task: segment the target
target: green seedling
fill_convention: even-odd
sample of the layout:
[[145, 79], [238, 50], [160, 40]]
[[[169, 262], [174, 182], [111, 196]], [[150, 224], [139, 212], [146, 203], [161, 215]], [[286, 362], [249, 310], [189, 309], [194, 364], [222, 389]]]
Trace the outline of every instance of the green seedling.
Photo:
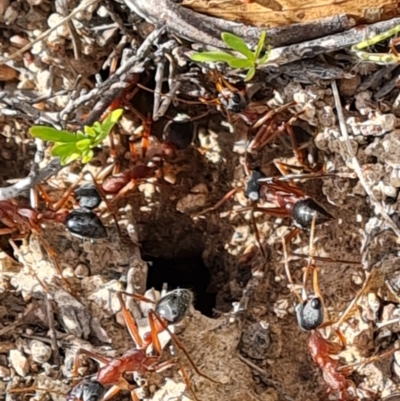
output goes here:
[[55, 157], [59, 157], [63, 166], [81, 158], [82, 163], [87, 163], [92, 160], [94, 153], [93, 149], [101, 144], [101, 143], [109, 134], [124, 112], [122, 109], [116, 109], [110, 113], [106, 119], [102, 123], [96, 122], [91, 126], [84, 126], [83, 132], [79, 130], [75, 133], [67, 131], [59, 130], [50, 127], [42, 126], [34, 126], [29, 129], [29, 132], [33, 137], [55, 143], [50, 153]]
[[248, 70], [245, 81], [249, 81], [254, 77], [257, 67], [265, 63], [268, 59], [271, 48], [269, 45], [267, 52], [261, 57], [262, 50], [263, 50], [266, 38], [266, 32], [262, 32], [256, 50], [253, 52], [241, 38], [231, 33], [223, 33], [221, 35], [223, 42], [233, 50], [238, 52], [245, 57], [239, 57], [224, 51], [201, 52], [195, 53], [191, 56], [192, 61], [205, 62], [224, 62], [228, 63], [230, 67]]

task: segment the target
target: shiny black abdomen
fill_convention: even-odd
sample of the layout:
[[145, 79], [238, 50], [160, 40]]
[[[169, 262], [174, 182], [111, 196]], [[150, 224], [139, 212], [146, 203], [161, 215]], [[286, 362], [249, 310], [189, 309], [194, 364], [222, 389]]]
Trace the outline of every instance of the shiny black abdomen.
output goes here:
[[299, 201], [295, 203], [292, 209], [292, 215], [295, 225], [303, 230], [307, 230], [311, 228], [312, 221], [315, 213], [316, 213], [316, 225], [321, 224], [328, 221], [333, 219], [333, 216], [329, 213], [321, 206], [312, 199], [308, 198]]
[[95, 239], [103, 238], [107, 237], [107, 232], [99, 217], [94, 213], [87, 209], [79, 209], [73, 211], [68, 215], [66, 219], [65, 224], [68, 230], [73, 234], [77, 236], [86, 238]]

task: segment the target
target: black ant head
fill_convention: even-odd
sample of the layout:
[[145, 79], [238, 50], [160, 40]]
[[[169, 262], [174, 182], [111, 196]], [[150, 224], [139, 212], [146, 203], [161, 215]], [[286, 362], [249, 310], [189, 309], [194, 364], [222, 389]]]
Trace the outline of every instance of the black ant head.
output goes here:
[[295, 308], [297, 320], [299, 326], [302, 330], [307, 331], [314, 330], [318, 328], [324, 321], [324, 306], [321, 298], [315, 296], [307, 300], [302, 303], [298, 304]]
[[176, 324], [183, 320], [183, 319], [187, 314], [189, 310], [190, 306], [193, 302], [193, 296], [192, 292], [186, 289], [177, 289], [167, 293], [166, 295], [160, 298], [155, 307], [155, 312], [161, 317], [167, 321], [171, 324]]
[[102, 199], [94, 183], [89, 183], [80, 186], [75, 189], [74, 193], [75, 197], [79, 202], [80, 207], [92, 210], [99, 206], [102, 200]]
[[220, 99], [222, 104], [226, 109], [235, 113], [239, 113], [243, 111], [247, 107], [248, 103], [247, 99], [245, 94], [240, 91], [235, 91], [233, 92], [226, 88], [225, 88], [221, 94]]
[[260, 189], [261, 185], [262, 184], [257, 181], [265, 176], [264, 175], [260, 170], [254, 169], [251, 173], [251, 174], [248, 178], [245, 188], [245, 194], [247, 198], [254, 202], [259, 200], [260, 198]]
[[316, 214], [315, 221], [315, 225], [321, 224], [333, 219], [333, 216], [328, 213], [325, 209], [318, 204], [311, 198], [308, 198], [297, 201], [292, 208], [292, 214], [293, 220], [295, 225], [303, 230], [310, 230], [314, 216]]
[[83, 380], [69, 392], [66, 396], [66, 401], [96, 401], [100, 400], [105, 392], [105, 389], [100, 383], [87, 380]]
[[107, 232], [99, 217], [93, 212], [87, 209], [77, 209], [70, 212], [68, 216], [66, 217], [65, 222], [66, 227], [70, 233], [78, 237], [93, 239], [103, 238], [107, 237]]

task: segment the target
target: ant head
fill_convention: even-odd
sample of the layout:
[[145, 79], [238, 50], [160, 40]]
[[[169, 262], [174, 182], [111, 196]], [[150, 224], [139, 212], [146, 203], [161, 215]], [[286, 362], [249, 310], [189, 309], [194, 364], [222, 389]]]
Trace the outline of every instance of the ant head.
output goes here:
[[295, 225], [303, 230], [310, 230], [314, 216], [315, 214], [315, 224], [318, 225], [333, 219], [333, 216], [328, 213], [325, 209], [318, 204], [311, 198], [308, 198], [297, 201], [293, 206], [292, 211], [292, 215]]
[[260, 170], [256, 169], [254, 169], [251, 173], [246, 183], [245, 189], [245, 193], [246, 197], [252, 201], [258, 201], [260, 197], [260, 189], [261, 185], [258, 181], [259, 179], [264, 177], [264, 175]]
[[324, 321], [324, 305], [322, 299], [316, 296], [315, 296], [297, 305], [295, 309], [296, 313], [297, 321], [300, 328], [305, 331], [316, 330]]
[[80, 186], [75, 189], [74, 193], [75, 197], [79, 202], [80, 208], [85, 208], [90, 210], [94, 209], [99, 206], [102, 200], [101, 196], [98, 191], [94, 183], [88, 183]]
[[160, 298], [155, 307], [155, 312], [161, 317], [167, 321], [172, 324], [176, 324], [183, 320], [184, 317], [186, 316], [193, 301], [193, 296], [192, 292], [186, 289], [177, 289], [172, 291], [171, 291], [161, 298]]
[[241, 91], [232, 91], [228, 88], [224, 88], [221, 93], [219, 97], [222, 104], [226, 109], [235, 113], [239, 113], [243, 111], [247, 107], [248, 103], [245, 93]]

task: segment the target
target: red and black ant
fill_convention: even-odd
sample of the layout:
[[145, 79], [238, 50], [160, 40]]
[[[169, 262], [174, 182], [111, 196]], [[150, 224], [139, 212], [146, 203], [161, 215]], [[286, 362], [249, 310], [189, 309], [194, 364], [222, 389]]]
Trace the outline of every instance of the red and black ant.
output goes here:
[[[132, 401], [140, 400], [136, 392], [137, 386], [131, 383], [126, 374], [131, 373], [144, 374], [148, 372], [160, 372], [178, 363], [177, 358], [162, 362], [160, 361], [162, 349], [158, 335], [166, 330], [174, 343], [185, 355], [196, 372], [200, 375], [216, 383], [216, 381], [202, 373], [196, 366], [185, 348], [177, 336], [170, 330], [169, 326], [179, 323], [186, 315], [193, 300], [193, 295], [189, 290], [180, 289], [169, 292], [161, 298], [149, 312], [149, 320], [150, 332], [141, 337], [134, 319], [126, 307], [122, 295], [130, 296], [139, 301], [154, 302], [138, 294], [130, 294], [123, 292], [117, 293], [127, 327], [136, 348], [128, 350], [121, 357], [111, 360], [82, 348], [77, 351], [73, 372], [76, 377], [79, 364], [79, 355], [84, 354], [103, 365], [97, 373], [96, 381], [102, 385], [111, 387], [102, 398], [102, 401], [108, 400], [121, 390], [128, 390], [131, 394]], [[193, 391], [184, 367], [179, 363], [182, 373], [188, 387], [192, 392], [194, 397], [197, 398]], [[147, 354], [150, 344], [154, 348], [156, 355], [151, 356]]]
[[[340, 361], [335, 357], [346, 348], [346, 338], [338, 328], [348, 315], [363, 292], [367, 287], [368, 279], [337, 322], [333, 322], [326, 319], [323, 297], [318, 282], [318, 268], [313, 264], [312, 247], [313, 236], [315, 227], [315, 214], [314, 216], [311, 231], [310, 252], [310, 256], [308, 264], [303, 274], [302, 295], [295, 289], [289, 268], [286, 247], [286, 240], [282, 239], [284, 255], [285, 270], [292, 291], [300, 301], [295, 307], [297, 322], [301, 329], [310, 333], [308, 341], [308, 348], [311, 356], [315, 364], [321, 369], [324, 380], [329, 387], [328, 393], [335, 393], [341, 401], [357, 400], [356, 393], [356, 385], [348, 378], [355, 370], [357, 365], [364, 365], [379, 359], [390, 355], [398, 349], [396, 348], [392, 349], [382, 354], [371, 357], [355, 365], [341, 365]], [[335, 332], [340, 342], [340, 344], [324, 338], [319, 329], [329, 326], [333, 326]], [[313, 293], [307, 293], [307, 285], [309, 274], [312, 274], [312, 281]]]
[[[251, 210], [252, 212], [259, 211], [274, 216], [285, 218], [291, 218], [296, 227], [287, 235], [286, 240], [287, 244], [300, 230], [310, 230], [314, 214], [316, 217], [316, 225], [322, 224], [333, 219], [333, 216], [314, 200], [296, 186], [287, 183], [272, 179], [265, 181], [263, 173], [256, 168], [248, 177], [244, 191], [245, 196], [254, 204], [237, 211], [244, 211]], [[233, 195], [238, 189], [234, 188], [220, 201], [215, 205], [197, 214], [199, 215], [217, 209]], [[275, 205], [275, 207], [256, 205], [260, 200]]]

